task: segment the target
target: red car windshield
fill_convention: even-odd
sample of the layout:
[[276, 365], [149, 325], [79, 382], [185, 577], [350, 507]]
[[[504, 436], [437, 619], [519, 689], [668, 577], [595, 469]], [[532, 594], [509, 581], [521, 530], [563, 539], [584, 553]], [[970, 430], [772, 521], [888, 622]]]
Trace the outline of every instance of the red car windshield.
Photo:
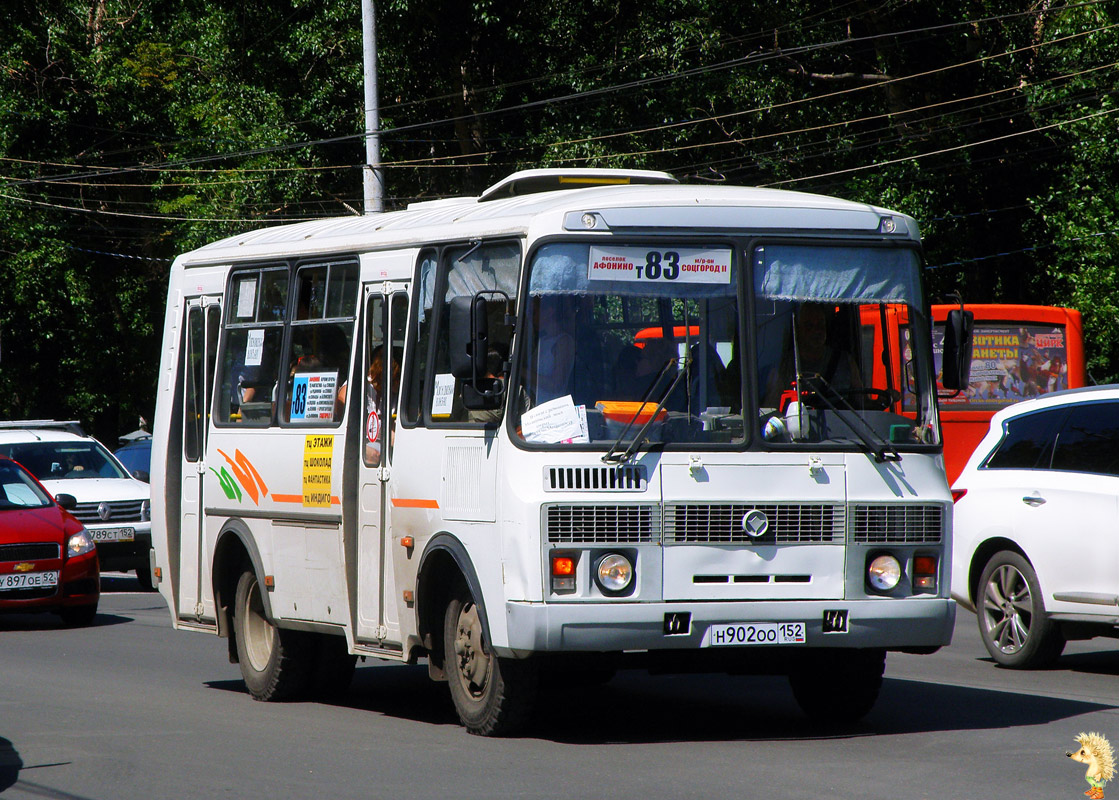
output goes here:
[[17, 464], [9, 460], [0, 460], [0, 510], [16, 508], [38, 508], [52, 505], [52, 499], [27, 472]]

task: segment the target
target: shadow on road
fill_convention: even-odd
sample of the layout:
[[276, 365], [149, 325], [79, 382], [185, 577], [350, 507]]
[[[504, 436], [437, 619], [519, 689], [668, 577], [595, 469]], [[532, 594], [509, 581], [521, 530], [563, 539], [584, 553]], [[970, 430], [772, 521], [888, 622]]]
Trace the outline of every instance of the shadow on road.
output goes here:
[[18, 753], [10, 741], [0, 736], [0, 794], [13, 785], [19, 780], [19, 773], [24, 765]]
[[[48, 612], [31, 614], [8, 614], [0, 615], [0, 631], [60, 630], [70, 628], [57, 615]], [[98, 613], [90, 627], [96, 627], [125, 624], [133, 621], [133, 618], [114, 614]], [[88, 628], [74, 627], [74, 631], [84, 630]]]
[[[1109, 705], [1014, 692], [944, 685], [904, 679], [885, 679], [877, 705], [864, 720], [849, 726], [826, 726], [807, 719], [794, 701], [786, 679], [779, 677], [708, 675], [651, 676], [643, 672], [623, 671], [609, 683], [576, 689], [551, 684], [542, 688], [535, 721], [523, 735], [544, 740], [578, 745], [670, 743], [680, 741], [770, 741], [786, 739], [842, 738], [968, 730], [998, 730], [1018, 726], [1041, 725], [1113, 707]], [[458, 723], [445, 685], [429, 681], [426, 666], [377, 665], [358, 668], [348, 694], [335, 705], [438, 726]], [[236, 680], [208, 682], [211, 688], [246, 694], [244, 684]], [[1076, 670], [1094, 661], [1090, 656], [1074, 656], [1063, 666]]]

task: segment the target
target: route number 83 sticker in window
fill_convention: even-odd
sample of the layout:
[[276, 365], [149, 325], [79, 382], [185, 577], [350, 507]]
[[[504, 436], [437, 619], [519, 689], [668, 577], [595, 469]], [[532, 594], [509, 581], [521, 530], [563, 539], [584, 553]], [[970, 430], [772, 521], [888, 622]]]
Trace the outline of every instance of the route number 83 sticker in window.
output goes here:
[[588, 279], [601, 280], [647, 282], [662, 282], [729, 284], [731, 279], [731, 250], [726, 248], [664, 247], [660, 248], [638, 247], [614, 247], [591, 246], [588, 261]]

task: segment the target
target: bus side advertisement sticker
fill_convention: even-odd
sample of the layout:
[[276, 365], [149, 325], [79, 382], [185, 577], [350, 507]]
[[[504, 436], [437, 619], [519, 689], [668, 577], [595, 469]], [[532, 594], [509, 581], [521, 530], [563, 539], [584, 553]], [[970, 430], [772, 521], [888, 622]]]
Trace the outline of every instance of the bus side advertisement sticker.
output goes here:
[[303, 507], [329, 507], [331, 503], [331, 489], [332, 473], [333, 435], [312, 434], [305, 437], [303, 469]]

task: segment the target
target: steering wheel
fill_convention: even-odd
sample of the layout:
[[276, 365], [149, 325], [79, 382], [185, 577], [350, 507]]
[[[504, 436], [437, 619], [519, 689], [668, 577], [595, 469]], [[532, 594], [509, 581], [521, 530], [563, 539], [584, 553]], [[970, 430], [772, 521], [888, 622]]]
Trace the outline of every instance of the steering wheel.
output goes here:
[[[869, 387], [867, 388], [852, 388], [841, 390], [836, 392], [854, 408], [864, 410], [885, 411], [899, 399], [897, 393], [891, 390]], [[829, 404], [820, 393], [814, 390], [803, 390], [800, 394], [800, 401], [809, 408], [828, 408]], [[838, 407], [842, 408], [843, 403], [833, 402]]]
[[848, 389], [842, 392], [843, 396], [852, 406], [866, 410], [885, 411], [900, 398], [895, 392], [891, 390], [869, 387]]

